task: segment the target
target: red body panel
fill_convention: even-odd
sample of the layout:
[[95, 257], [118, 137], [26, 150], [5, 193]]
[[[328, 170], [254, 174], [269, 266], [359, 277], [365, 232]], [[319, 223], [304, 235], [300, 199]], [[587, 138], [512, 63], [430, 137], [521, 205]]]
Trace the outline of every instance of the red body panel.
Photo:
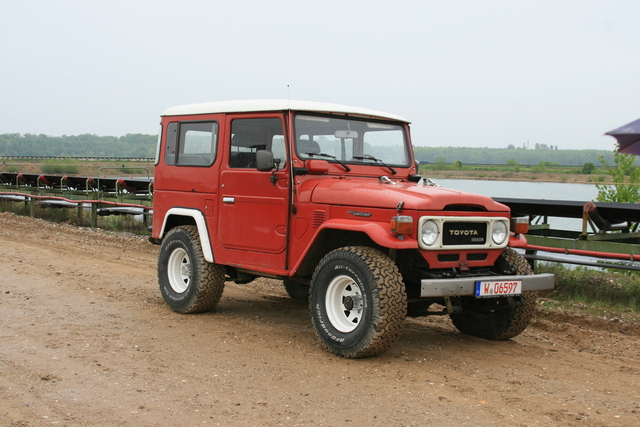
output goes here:
[[357, 207], [374, 207], [386, 209], [395, 209], [400, 201], [404, 202], [403, 210], [419, 210], [442, 211], [449, 205], [460, 205], [481, 207], [493, 212], [510, 212], [507, 207], [494, 201], [489, 197], [471, 193], [431, 186], [419, 186], [414, 183], [404, 182], [397, 182], [393, 184], [384, 184], [370, 178], [366, 179], [348, 178], [340, 179], [326, 179], [317, 183], [312, 193], [311, 202], [321, 204], [345, 205]]
[[[298, 158], [291, 145], [293, 138], [293, 112], [276, 112], [166, 116], [162, 118], [163, 133], [160, 147], [166, 147], [168, 123], [214, 121], [218, 124], [217, 153], [211, 166], [189, 166], [167, 165], [165, 149], [161, 149], [154, 180], [154, 211], [152, 237], [160, 240], [173, 224], [185, 223], [185, 218], [172, 218], [168, 213], [171, 208], [188, 208], [191, 216], [204, 218], [209, 240], [202, 245], [210, 245], [214, 262], [270, 275], [293, 276], [313, 246], [319, 234], [325, 230], [340, 230], [365, 234], [381, 248], [419, 250], [416, 226], [411, 235], [399, 236], [391, 231], [390, 219], [398, 214], [411, 216], [416, 224], [421, 216], [432, 215], [463, 217], [509, 217], [509, 209], [485, 196], [409, 182], [408, 177], [417, 172], [415, 164], [405, 167], [395, 167], [397, 174], [392, 174], [389, 168], [378, 164], [352, 165], [349, 173], [339, 164], [320, 159], [305, 160]], [[263, 172], [253, 169], [231, 168], [232, 121], [241, 118], [277, 118], [282, 121], [286, 161], [277, 172]], [[442, 261], [437, 256], [444, 251], [420, 251], [424, 259], [434, 268], [491, 266], [502, 251], [456, 251], [461, 255], [458, 261]], [[467, 255], [487, 253], [486, 259], [467, 260]], [[306, 168], [303, 174], [292, 173], [299, 168]], [[515, 244], [522, 246], [522, 241], [512, 239]], [[404, 125], [408, 139], [408, 123]], [[392, 179], [380, 179], [384, 175]]]

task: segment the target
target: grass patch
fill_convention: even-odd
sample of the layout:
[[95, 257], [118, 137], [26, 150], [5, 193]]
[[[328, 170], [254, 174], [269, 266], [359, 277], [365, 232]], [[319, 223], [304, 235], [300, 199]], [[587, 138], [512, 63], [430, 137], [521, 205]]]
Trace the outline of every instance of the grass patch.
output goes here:
[[28, 206], [23, 202], [16, 202], [5, 199], [0, 199], [0, 212], [8, 212], [13, 213], [17, 215], [28, 216], [29, 212]]
[[[570, 301], [561, 301], [548, 298], [540, 298], [538, 301], [538, 317], [542, 318], [546, 318], [558, 323], [558, 316], [561, 318], [565, 317], [582, 318], [595, 318], [603, 320], [607, 322], [616, 321], [629, 322], [626, 324], [640, 324], [640, 312], [626, 307], [596, 305]], [[621, 324], [617, 329], [622, 329]]]
[[547, 296], [559, 301], [585, 303], [600, 309], [622, 310], [629, 309], [640, 311], [640, 273], [627, 271], [623, 272], [604, 271], [582, 267], [570, 268], [562, 264], [552, 263], [537, 263], [536, 272], [541, 273], [554, 273], [556, 282], [555, 289]]
[[[89, 209], [84, 209], [80, 217], [77, 208], [58, 208], [46, 207], [40, 204], [35, 204], [33, 208], [33, 217], [40, 218], [51, 222], [60, 223], [66, 223], [79, 226], [91, 227], [91, 217]], [[98, 228], [116, 232], [127, 232], [139, 235], [150, 235], [147, 227], [138, 217], [131, 215], [112, 215], [108, 216], [98, 216], [97, 223]], [[24, 202], [16, 202], [0, 199], [0, 212], [9, 212], [23, 216], [30, 216], [30, 207]]]
[[98, 217], [98, 227], [107, 230], [117, 232], [126, 232], [141, 235], [149, 235], [150, 233], [144, 223], [137, 218], [131, 215], [110, 215], [112, 216]]
[[41, 169], [42, 173], [49, 174], [79, 174], [80, 170], [80, 165], [77, 161], [69, 160], [63, 160], [59, 161], [55, 160], [50, 160], [43, 163]]

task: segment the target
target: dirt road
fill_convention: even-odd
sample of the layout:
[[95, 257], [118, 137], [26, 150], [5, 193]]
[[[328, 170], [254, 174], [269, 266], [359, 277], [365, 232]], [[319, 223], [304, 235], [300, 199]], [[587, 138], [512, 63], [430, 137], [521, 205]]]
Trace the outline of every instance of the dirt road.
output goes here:
[[246, 286], [228, 283], [217, 311], [200, 315], [180, 315], [171, 311], [161, 299], [156, 279], [157, 248], [138, 237], [51, 223], [0, 212], [0, 426], [110, 426], [307, 425], [326, 426], [499, 425], [640, 426], [640, 324], [592, 318], [539, 318], [524, 334], [508, 342], [491, 342], [458, 334], [446, 318], [408, 319], [399, 342], [381, 357], [346, 361], [327, 353], [315, 338], [306, 304], [289, 299], [276, 281], [260, 280]]

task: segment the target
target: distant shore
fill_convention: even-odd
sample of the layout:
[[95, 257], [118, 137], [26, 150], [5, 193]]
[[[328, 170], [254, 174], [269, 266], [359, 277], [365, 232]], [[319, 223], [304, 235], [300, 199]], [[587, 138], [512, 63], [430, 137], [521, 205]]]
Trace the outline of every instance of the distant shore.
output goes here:
[[609, 184], [609, 175], [583, 174], [549, 173], [515, 172], [493, 171], [473, 171], [455, 170], [437, 171], [433, 170], [431, 171], [421, 171], [422, 176], [434, 179], [453, 179], [476, 180], [507, 181], [542, 182], [572, 183], [581, 184]]
[[[421, 168], [420, 175], [434, 179], [453, 179], [476, 180], [533, 182], [547, 182], [589, 184], [611, 184], [608, 174], [600, 173], [586, 174], [551, 172], [538, 173], [530, 170], [517, 172], [506, 170], [466, 170], [463, 166], [462, 170], [433, 170]], [[49, 173], [94, 175], [103, 173], [100, 169], [107, 169], [111, 172], [121, 166], [131, 169], [128, 174], [146, 175], [140, 171], [146, 169], [153, 175], [153, 161], [80, 161], [67, 159], [58, 161], [31, 160], [23, 159], [20, 163], [7, 161], [1, 171], [16, 171], [26, 173], [45, 173], [45, 166], [56, 165], [56, 171]]]

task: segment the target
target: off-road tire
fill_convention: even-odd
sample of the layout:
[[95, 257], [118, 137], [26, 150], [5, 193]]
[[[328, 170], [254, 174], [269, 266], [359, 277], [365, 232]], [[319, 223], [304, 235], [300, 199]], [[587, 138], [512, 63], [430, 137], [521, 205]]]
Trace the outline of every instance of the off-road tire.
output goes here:
[[288, 280], [284, 280], [283, 282], [285, 290], [289, 296], [293, 299], [299, 300], [308, 301], [309, 299], [310, 286], [300, 283]]
[[350, 358], [374, 356], [387, 350], [395, 341], [399, 335], [407, 312], [407, 296], [402, 277], [396, 265], [389, 257], [378, 250], [368, 247], [351, 246], [337, 249], [326, 255], [319, 263], [313, 275], [310, 292], [310, 308], [313, 325], [320, 340], [329, 351], [339, 356]]
[[[505, 307], [504, 303], [494, 298], [470, 300], [468, 304], [464, 305], [465, 312], [450, 314], [451, 319], [455, 327], [462, 333], [491, 340], [507, 340], [520, 334], [527, 328], [535, 312], [535, 307], [537, 296], [535, 292], [522, 293], [519, 299], [521, 304], [514, 307]], [[525, 258], [514, 250], [510, 248], [506, 248], [497, 262], [497, 267], [504, 273], [523, 275], [532, 275], [533, 271]], [[499, 307], [500, 302], [503, 306]]]
[[158, 262], [158, 277], [161, 293], [166, 303], [175, 311], [181, 313], [196, 313], [209, 311], [215, 308], [223, 293], [225, 282], [225, 272], [224, 267], [206, 261], [203, 254], [197, 228], [193, 226], [181, 226], [172, 229], [163, 240], [159, 253]]

